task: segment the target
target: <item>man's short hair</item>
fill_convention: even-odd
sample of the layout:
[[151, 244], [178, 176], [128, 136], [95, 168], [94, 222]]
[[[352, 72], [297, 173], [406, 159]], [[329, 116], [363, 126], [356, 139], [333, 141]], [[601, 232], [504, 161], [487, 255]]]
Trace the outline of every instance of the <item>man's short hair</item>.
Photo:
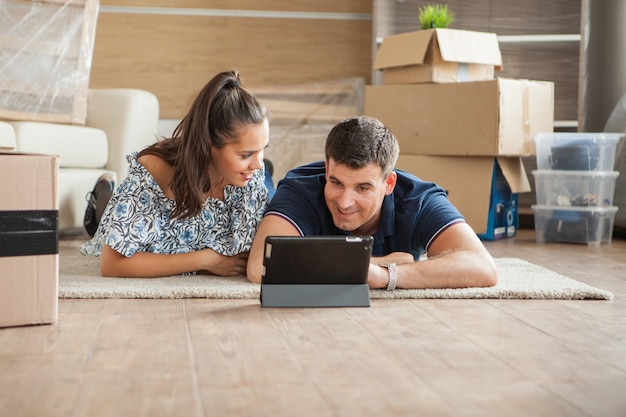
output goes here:
[[325, 148], [325, 156], [327, 161], [331, 158], [336, 162], [347, 166], [352, 169], [359, 169], [373, 163], [380, 167], [385, 178], [394, 169], [399, 153], [399, 145], [394, 135], [384, 124], [375, 118], [363, 116], [355, 116], [343, 120], [333, 127], [327, 137]]

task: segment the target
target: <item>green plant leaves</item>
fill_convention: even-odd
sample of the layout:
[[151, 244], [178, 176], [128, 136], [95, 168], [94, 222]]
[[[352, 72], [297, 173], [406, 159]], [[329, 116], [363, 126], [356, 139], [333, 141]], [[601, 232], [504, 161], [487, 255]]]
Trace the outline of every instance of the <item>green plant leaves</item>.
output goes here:
[[421, 29], [444, 28], [450, 25], [454, 21], [455, 13], [450, 10], [447, 5], [442, 5], [437, 4], [433, 5], [427, 5], [419, 8], [419, 17]]

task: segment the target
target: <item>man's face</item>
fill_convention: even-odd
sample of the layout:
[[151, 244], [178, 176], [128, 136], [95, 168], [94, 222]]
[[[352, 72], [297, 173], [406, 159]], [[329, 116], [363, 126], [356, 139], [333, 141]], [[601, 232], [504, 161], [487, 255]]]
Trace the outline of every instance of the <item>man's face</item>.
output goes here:
[[331, 157], [326, 163], [326, 184], [324, 193], [327, 206], [332, 215], [335, 226], [342, 230], [350, 232], [356, 235], [373, 235], [378, 228], [380, 221], [382, 202], [385, 196], [393, 191], [396, 181], [396, 173], [393, 172], [383, 179], [381, 167], [373, 163], [359, 169], [352, 169], [345, 165], [336, 163]]

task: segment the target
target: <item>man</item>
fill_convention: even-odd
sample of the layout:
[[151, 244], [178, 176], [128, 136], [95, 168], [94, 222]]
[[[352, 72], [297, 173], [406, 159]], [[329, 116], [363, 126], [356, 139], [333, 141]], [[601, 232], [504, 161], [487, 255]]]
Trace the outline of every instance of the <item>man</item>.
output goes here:
[[[392, 132], [376, 119], [360, 116], [343, 120], [331, 130], [326, 141], [325, 160], [295, 168], [279, 183], [275, 194], [257, 230], [249, 256], [247, 274], [250, 281], [260, 283], [263, 269], [263, 254], [265, 237], [272, 235], [374, 235], [374, 244], [368, 278], [369, 288], [450, 288], [494, 286], [498, 280], [494, 261], [473, 230], [449, 201], [444, 190], [435, 184], [424, 181], [408, 173], [394, 169], [399, 153], [399, 146]], [[426, 253], [428, 260], [419, 260]]]

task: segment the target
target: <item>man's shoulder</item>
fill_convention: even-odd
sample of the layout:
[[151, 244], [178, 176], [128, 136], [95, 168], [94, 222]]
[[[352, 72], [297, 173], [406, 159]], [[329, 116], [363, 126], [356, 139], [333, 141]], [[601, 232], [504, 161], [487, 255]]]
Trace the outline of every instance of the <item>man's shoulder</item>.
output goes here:
[[289, 170], [281, 180], [277, 183], [277, 189], [282, 188], [284, 193], [288, 189], [294, 190], [295, 189], [306, 194], [315, 193], [320, 189], [323, 189], [325, 182], [325, 174], [323, 162], [316, 162], [296, 167], [290, 170]]
[[285, 179], [300, 178], [307, 178], [311, 177], [316, 178], [325, 173], [325, 167], [323, 161], [316, 161], [303, 165], [299, 166], [288, 171], [286, 175], [285, 174]]
[[406, 181], [415, 182], [423, 182], [423, 180], [415, 175], [407, 171], [401, 169], [395, 168], [394, 170], [397, 174], [399, 178], [401, 178]]
[[397, 176], [397, 185], [396, 190], [403, 194], [412, 195], [421, 193], [427, 191], [440, 188], [438, 185], [430, 181], [426, 181], [409, 172], [398, 169], [395, 169]]
[[[324, 226], [327, 221], [323, 220], [328, 216], [324, 195], [324, 167], [323, 163], [312, 163], [295, 168], [288, 172], [283, 179], [279, 181], [274, 195], [265, 214], [277, 214], [288, 220], [304, 234], [323, 234]], [[332, 218], [329, 223], [332, 225]]]

